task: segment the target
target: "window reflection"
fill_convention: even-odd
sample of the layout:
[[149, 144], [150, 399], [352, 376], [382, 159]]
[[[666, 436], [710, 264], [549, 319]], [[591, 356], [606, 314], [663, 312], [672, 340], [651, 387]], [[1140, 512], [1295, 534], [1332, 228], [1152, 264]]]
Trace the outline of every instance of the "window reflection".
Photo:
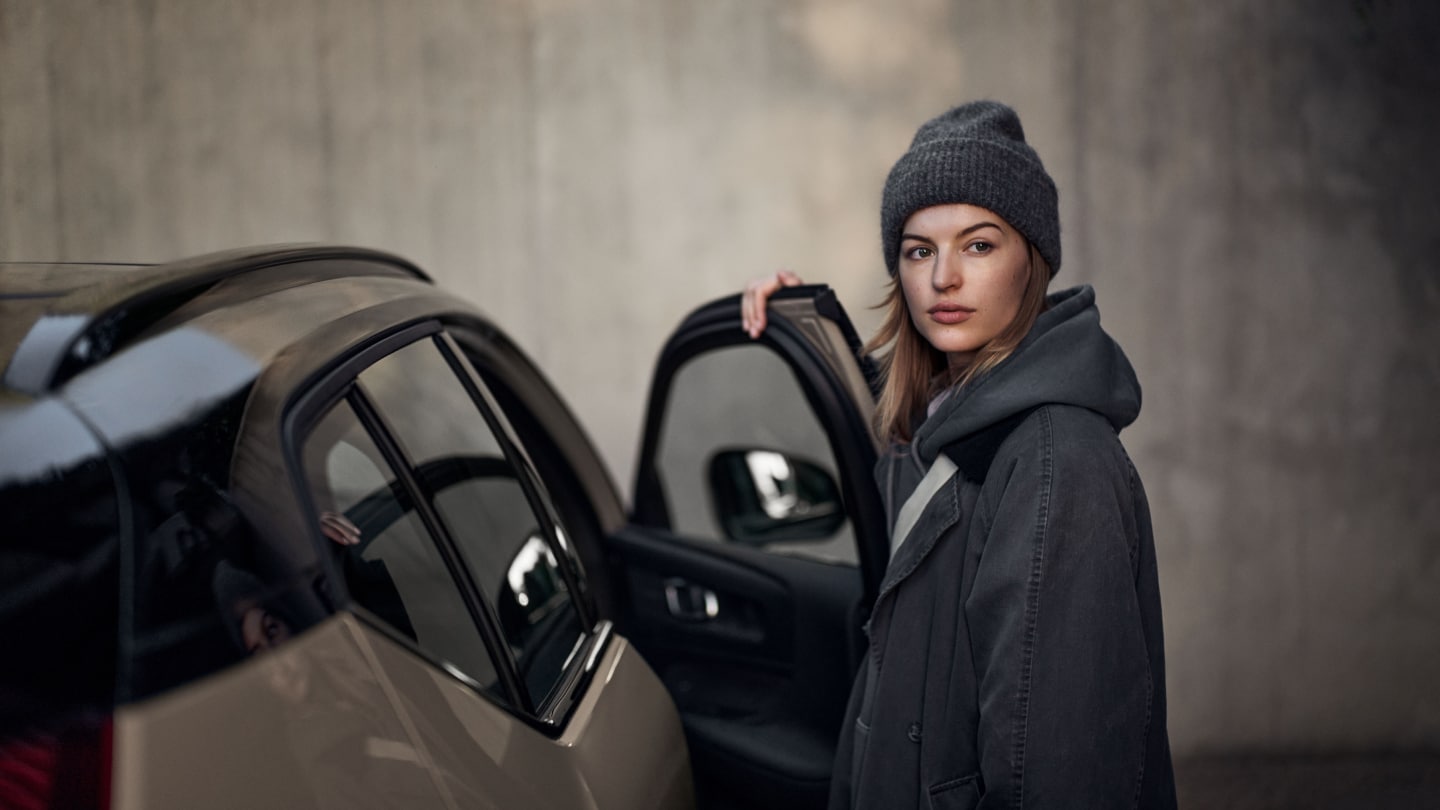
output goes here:
[[585, 635], [571, 592], [567, 590], [559, 559], [546, 541], [541, 522], [521, 482], [521, 475], [470, 393], [433, 340], [421, 340], [376, 363], [358, 378], [415, 472], [415, 477], [458, 550], [483, 597], [492, 603], [500, 628], [533, 705], [539, 707], [559, 683], [571, 651]]
[[769, 517], [777, 520], [793, 515], [799, 502], [795, 479], [788, 461], [783, 454], [770, 451], [751, 451], [746, 454], [746, 462], [759, 495], [762, 508]]

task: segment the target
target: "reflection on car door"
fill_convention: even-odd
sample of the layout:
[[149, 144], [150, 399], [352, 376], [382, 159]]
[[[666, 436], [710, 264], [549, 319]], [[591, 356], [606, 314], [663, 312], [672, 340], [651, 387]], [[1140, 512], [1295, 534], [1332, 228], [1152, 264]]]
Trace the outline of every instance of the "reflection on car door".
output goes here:
[[861, 629], [886, 562], [884, 522], [871, 475], [877, 449], [869, 424], [873, 406], [870, 381], [853, 328], [828, 287], [788, 288], [772, 299], [770, 326], [758, 341], [741, 332], [738, 297], [713, 302], [690, 315], [662, 350], [652, 387], [637, 468], [631, 523], [608, 540], [622, 594], [619, 624], [661, 676], [682, 714], [702, 807], [824, 807], [841, 717], [864, 647]]

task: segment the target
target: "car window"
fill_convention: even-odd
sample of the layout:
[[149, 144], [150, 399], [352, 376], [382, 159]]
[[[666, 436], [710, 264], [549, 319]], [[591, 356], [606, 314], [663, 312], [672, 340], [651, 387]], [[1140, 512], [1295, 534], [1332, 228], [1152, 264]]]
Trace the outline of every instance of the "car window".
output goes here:
[[838, 495], [839, 470], [828, 439], [794, 371], [780, 356], [763, 343], [748, 343], [708, 351], [690, 358], [674, 373], [664, 407], [655, 463], [672, 531], [688, 538], [720, 542], [743, 542], [770, 552], [853, 565], [857, 558], [854, 534]]
[[452, 333], [454, 350], [480, 378], [487, 405], [496, 414], [501, 432], [522, 449], [539, 482], [538, 491], [548, 512], [567, 544], [561, 551], [570, 555], [580, 604], [593, 616], [599, 614], [599, 603], [614, 607], [614, 592], [606, 578], [589, 578], [585, 572], [603, 570], [606, 529], [601, 517], [603, 509], [617, 526], [623, 519], [622, 508], [609, 475], [580, 426], [544, 381], [536, 378], [533, 368], [505, 354], [509, 347], [462, 330]]
[[494, 611], [503, 638], [513, 656], [532, 705], [539, 706], [557, 686], [569, 660], [586, 635], [546, 521], [542, 521], [521, 480], [522, 474], [495, 433], [500, 425], [485, 416], [435, 342], [428, 339], [406, 346], [360, 374], [360, 385], [405, 454], [419, 486], [455, 544], [480, 593]]
[[[133, 509], [134, 543], [128, 565], [132, 578], [128, 609], [121, 619], [130, 621], [125, 698], [135, 699], [183, 684], [286, 642], [329, 614], [315, 591], [322, 578], [318, 559], [310, 543], [257, 531], [237, 505], [230, 475], [236, 438], [250, 391], [246, 389], [215, 397], [209, 408], [198, 409], [163, 433], [123, 447]], [[215, 392], [185, 392], [208, 397]]]
[[105, 457], [104, 449], [69, 410], [55, 400], [23, 404], [0, 393], [0, 515], [4, 515], [0, 544], [0, 650], [4, 650], [4, 664], [0, 666], [0, 740], [11, 732], [79, 710], [108, 710], [115, 694], [120, 588], [122, 527], [114, 470]]
[[487, 692], [503, 697], [494, 663], [457, 582], [393, 470], [348, 401], [340, 401], [313, 428], [305, 444], [306, 473], [319, 513], [318, 521], [353, 600], [427, 652], [453, 666]]

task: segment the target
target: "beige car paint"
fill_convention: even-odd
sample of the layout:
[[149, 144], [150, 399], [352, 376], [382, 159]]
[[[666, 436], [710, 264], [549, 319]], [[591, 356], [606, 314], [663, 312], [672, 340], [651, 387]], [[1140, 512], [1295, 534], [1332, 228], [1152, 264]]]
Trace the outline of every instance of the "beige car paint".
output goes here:
[[[312, 807], [592, 808], [596, 810], [691, 809], [694, 805], [687, 749], [675, 707], [653, 671], [624, 639], [615, 635], [596, 665], [594, 677], [559, 738], [551, 738], [356, 616], [342, 612], [274, 650], [162, 695], [117, 708], [114, 720], [113, 807], [122, 809]], [[317, 282], [284, 292], [317, 314], [301, 323], [274, 314], [264, 297], [227, 302], [225, 318], [203, 311], [176, 318], [253, 351], [255, 361], [266, 366], [255, 388], [312, 371], [294, 367], [304, 353], [271, 356], [264, 347], [295, 344], [324, 332], [326, 342], [351, 343], [369, 335], [368, 314], [383, 310], [393, 321], [454, 307], [453, 300], [404, 280], [372, 277], [359, 284], [347, 279]], [[263, 537], [299, 537], [313, 530], [296, 504], [254, 503], [247, 481], [284, 475], [282, 458], [272, 455], [283, 401], [251, 400], [232, 472], [235, 501]], [[277, 543], [267, 551], [285, 557], [292, 544]], [[289, 561], [297, 568], [314, 563], [307, 559]]]
[[[365, 628], [366, 635], [433, 760], [444, 788], [461, 807], [481, 806], [496, 797], [501, 807], [614, 810], [687, 810], [694, 806], [688, 755], [678, 714], [657, 676], [624, 638], [615, 635], [596, 663], [594, 677], [558, 739], [553, 739], [500, 708], [458, 679], [440, 671], [377, 631]], [[506, 774], [505, 795], [497, 794], [496, 777]]]
[[155, 698], [118, 708], [114, 719], [113, 806], [119, 810], [191, 810], [195, 808], [339, 808], [444, 807], [433, 773], [412, 741], [357, 637], [354, 617], [342, 613], [301, 634], [282, 647]]
[[655, 674], [623, 638], [615, 635], [596, 665], [594, 678], [559, 739], [552, 739], [350, 613], [341, 613], [274, 650], [185, 687], [117, 710], [114, 726], [113, 806], [119, 810], [146, 809], [283, 807], [288, 808], [553, 808], [557, 810], [689, 810], [694, 804], [687, 752], [677, 713]]

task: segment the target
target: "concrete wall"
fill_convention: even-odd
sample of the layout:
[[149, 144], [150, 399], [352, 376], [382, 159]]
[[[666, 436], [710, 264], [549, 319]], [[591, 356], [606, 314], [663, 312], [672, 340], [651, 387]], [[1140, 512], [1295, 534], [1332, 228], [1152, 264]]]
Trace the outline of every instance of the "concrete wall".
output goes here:
[[1146, 411], [1125, 437], [1150, 490], [1162, 560], [1173, 742], [1177, 751], [1440, 748], [1440, 396], [1440, 188], [1435, 15], [1422, 0], [1144, 3], [1113, 0], [823, 2], [499, 0], [245, 0], [241, 2], [0, 0], [0, 259], [160, 260], [248, 243], [300, 240], [352, 241], [404, 253], [496, 316], [551, 374], [627, 481], [650, 363], [664, 336], [689, 307], [781, 265], [836, 286], [866, 332], [883, 276], [874, 232], [883, 175], [921, 121], [963, 98], [994, 95], [1015, 105], [1061, 189], [1066, 259], [1058, 283], [1093, 282], [1108, 326], [1128, 349], [1146, 388]]

